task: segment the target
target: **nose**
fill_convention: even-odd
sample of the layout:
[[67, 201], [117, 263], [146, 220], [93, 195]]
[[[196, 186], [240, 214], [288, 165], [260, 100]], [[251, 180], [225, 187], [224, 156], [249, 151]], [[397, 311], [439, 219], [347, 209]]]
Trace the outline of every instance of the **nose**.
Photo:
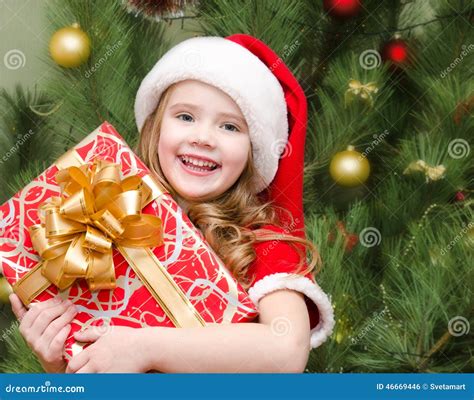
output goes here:
[[195, 124], [195, 128], [189, 138], [190, 145], [197, 146], [195, 145], [212, 148], [215, 147], [215, 140], [214, 136], [212, 132], [212, 126], [205, 123]]

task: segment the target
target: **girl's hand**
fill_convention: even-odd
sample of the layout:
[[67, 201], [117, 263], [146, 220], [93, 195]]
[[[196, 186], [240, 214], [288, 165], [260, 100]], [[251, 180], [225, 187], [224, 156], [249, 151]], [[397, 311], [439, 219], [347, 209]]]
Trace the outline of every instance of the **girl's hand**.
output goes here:
[[67, 367], [66, 373], [82, 373], [127, 372], [132, 373], [145, 372], [148, 370], [146, 360], [143, 342], [140, 338], [140, 329], [117, 326], [110, 326], [106, 328], [102, 326], [93, 326], [82, 332], [75, 332], [74, 337], [77, 341], [88, 342], [95, 342], [83, 350], [71, 359]]
[[19, 330], [29, 346], [37, 356], [44, 370], [49, 373], [63, 373], [66, 367], [66, 363], [63, 358], [64, 344], [71, 328], [70, 323], [77, 313], [75, 306], [69, 300], [65, 301], [59, 298], [54, 298], [41, 303], [33, 303], [28, 311], [16, 294], [11, 294], [9, 298], [12, 306], [12, 310], [20, 322]]

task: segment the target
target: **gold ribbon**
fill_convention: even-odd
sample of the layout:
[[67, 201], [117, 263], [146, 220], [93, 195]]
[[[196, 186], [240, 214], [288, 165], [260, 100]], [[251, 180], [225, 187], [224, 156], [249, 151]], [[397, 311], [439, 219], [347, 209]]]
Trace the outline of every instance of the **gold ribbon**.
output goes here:
[[362, 84], [361, 82], [357, 80], [351, 79], [349, 82], [349, 87], [345, 93], [345, 104], [346, 106], [353, 101], [356, 96], [367, 102], [370, 107], [374, 106], [373, 105], [373, 94], [376, 94], [378, 91], [378, 89], [375, 82], [371, 82], [366, 84]]
[[34, 249], [44, 258], [12, 287], [26, 306], [53, 283], [61, 290], [71, 286], [77, 278], [85, 278], [91, 290], [112, 289], [116, 286], [112, 254], [113, 245], [121, 253], [176, 327], [198, 327], [207, 325], [202, 317], [149, 248], [162, 244], [162, 225], [159, 217], [140, 213], [143, 207], [164, 193], [164, 189], [148, 175], [141, 178], [135, 175], [120, 180], [120, 166], [100, 160], [86, 165], [73, 149], [55, 162], [60, 170], [55, 177], [61, 189], [61, 197], [53, 197], [40, 206], [40, 223], [29, 228]]
[[148, 200], [152, 191], [143, 182], [139, 176], [134, 175], [122, 180], [120, 176], [120, 169], [118, 165], [96, 159], [93, 163], [78, 167], [73, 166], [56, 173], [56, 180], [61, 188], [61, 197], [53, 197], [39, 207], [40, 223], [30, 227], [29, 231], [33, 246], [43, 260], [41, 274], [62, 291], [73, 284], [76, 279], [85, 278], [91, 291], [106, 289], [114, 289], [116, 285], [112, 249], [113, 245], [129, 247], [156, 247], [162, 243], [162, 228], [161, 219], [152, 215], [142, 215], [141, 210]]
[[426, 182], [439, 180], [443, 178], [446, 170], [446, 168], [444, 165], [432, 166], [428, 164], [424, 161], [420, 159], [414, 162], [411, 162], [408, 166], [404, 171], [403, 174], [409, 174], [413, 172], [422, 172], [425, 174]]

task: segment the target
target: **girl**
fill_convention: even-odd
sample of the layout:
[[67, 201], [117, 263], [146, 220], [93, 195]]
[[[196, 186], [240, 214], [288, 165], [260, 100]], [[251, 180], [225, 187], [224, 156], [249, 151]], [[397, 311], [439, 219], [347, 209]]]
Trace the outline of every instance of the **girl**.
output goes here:
[[[94, 327], [75, 334], [76, 340], [94, 342], [70, 361], [67, 367], [62, 358], [63, 345], [76, 312], [73, 305], [53, 300], [36, 305], [27, 311], [14, 294], [11, 299], [14, 312], [21, 319], [20, 330], [48, 372], [142, 372], [150, 370], [166, 372], [302, 372], [306, 365], [310, 349], [318, 347], [331, 334], [334, 323], [332, 309], [327, 297], [314, 280], [313, 268], [318, 264], [318, 256], [312, 244], [305, 239], [302, 201], [303, 163], [306, 126], [306, 99], [299, 84], [280, 58], [262, 42], [248, 35], [238, 34], [227, 38], [199, 37], [186, 40], [167, 52], [145, 78], [138, 91], [135, 106], [136, 123], [140, 132], [139, 153], [151, 170], [176, 199], [234, 275], [247, 290], [260, 312], [256, 322], [178, 329], [158, 327], [137, 329], [116, 326], [106, 333]], [[312, 263], [306, 264], [306, 249], [312, 252]]]

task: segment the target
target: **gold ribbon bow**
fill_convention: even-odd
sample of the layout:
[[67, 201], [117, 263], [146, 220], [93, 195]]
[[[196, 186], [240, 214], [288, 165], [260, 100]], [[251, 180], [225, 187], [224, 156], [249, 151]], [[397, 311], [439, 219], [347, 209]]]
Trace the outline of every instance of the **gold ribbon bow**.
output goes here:
[[422, 172], [425, 174], [426, 182], [439, 180], [443, 178], [446, 170], [445, 166], [441, 165], [436, 166], [432, 166], [428, 164], [424, 161], [420, 159], [414, 162], [411, 162], [408, 166], [404, 171], [403, 174], [409, 174], [413, 172]]
[[354, 98], [358, 97], [367, 102], [370, 107], [374, 106], [373, 105], [373, 94], [376, 94], [378, 92], [378, 88], [375, 82], [371, 82], [366, 84], [362, 84], [361, 82], [357, 80], [351, 79], [349, 82], [349, 87], [345, 93], [345, 106], [346, 106], [355, 99]]
[[112, 245], [128, 247], [155, 247], [162, 244], [162, 228], [161, 219], [157, 216], [141, 214], [141, 210], [149, 201], [152, 191], [137, 174], [121, 180], [119, 165], [98, 159], [92, 163], [77, 167], [73, 166], [56, 173], [56, 180], [61, 189], [61, 197], [54, 197], [40, 206], [40, 223], [29, 228], [33, 246], [43, 260], [41, 274], [62, 291], [73, 284], [76, 278], [85, 278], [91, 291], [103, 289], [115, 289], [116, 283], [112, 253]]

